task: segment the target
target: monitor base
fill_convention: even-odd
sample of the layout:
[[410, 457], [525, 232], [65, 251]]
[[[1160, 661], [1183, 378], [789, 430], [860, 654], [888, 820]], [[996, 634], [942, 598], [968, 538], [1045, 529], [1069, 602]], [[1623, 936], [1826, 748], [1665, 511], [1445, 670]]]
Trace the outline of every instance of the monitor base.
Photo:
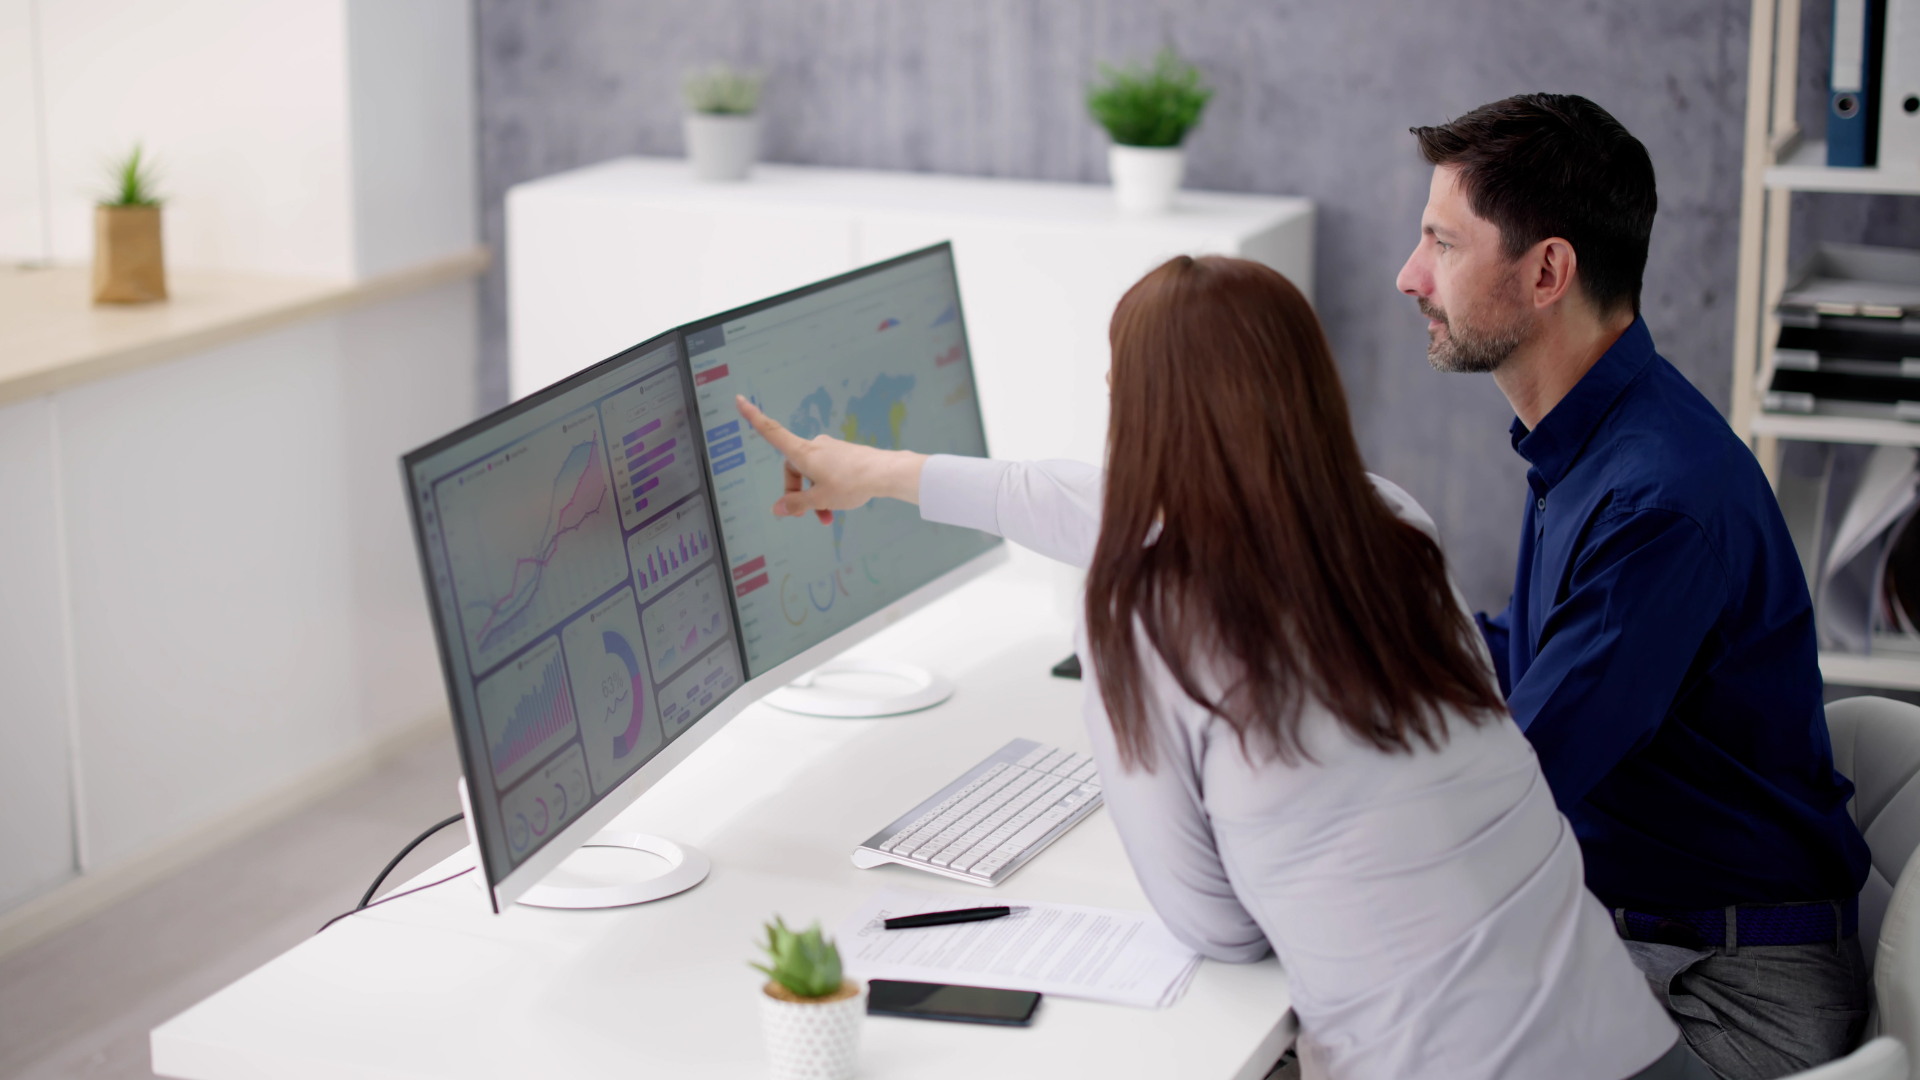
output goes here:
[[[702, 882], [711, 868], [708, 857], [696, 849], [649, 834], [607, 830], [594, 836], [549, 875], [547, 880], [528, 889], [516, 902], [527, 906], [564, 909], [595, 909], [635, 905], [678, 894]], [[618, 859], [609, 866], [605, 858], [589, 855], [595, 864], [590, 868], [568, 865], [581, 861], [581, 855], [597, 848], [627, 849], [658, 857], [669, 865], [663, 873], [621, 881], [629, 871], [637, 868], [638, 860]]]
[[843, 658], [830, 661], [766, 696], [764, 702], [782, 710], [807, 715], [840, 718], [870, 718], [896, 715], [928, 709], [947, 700], [955, 690], [950, 682], [919, 666], [878, 659]]

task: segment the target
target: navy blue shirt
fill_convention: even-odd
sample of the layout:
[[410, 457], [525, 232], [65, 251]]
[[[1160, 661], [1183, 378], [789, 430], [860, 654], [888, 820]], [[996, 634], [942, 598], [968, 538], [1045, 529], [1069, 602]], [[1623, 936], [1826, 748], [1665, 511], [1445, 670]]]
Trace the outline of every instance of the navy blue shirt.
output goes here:
[[1644, 321], [1638, 319], [1532, 431], [1515, 419], [1512, 445], [1532, 464], [1513, 598], [1501, 616], [1480, 620], [1515, 719], [1532, 742], [1559, 807], [1570, 819], [1584, 851], [1587, 885], [1605, 904], [1652, 911], [1849, 898], [1868, 874], [1869, 852], [1846, 808], [1853, 785], [1835, 772], [1824, 715], [1811, 602], [1801, 567], [1772, 492], [1754, 456], [1706, 399], [1656, 351]]

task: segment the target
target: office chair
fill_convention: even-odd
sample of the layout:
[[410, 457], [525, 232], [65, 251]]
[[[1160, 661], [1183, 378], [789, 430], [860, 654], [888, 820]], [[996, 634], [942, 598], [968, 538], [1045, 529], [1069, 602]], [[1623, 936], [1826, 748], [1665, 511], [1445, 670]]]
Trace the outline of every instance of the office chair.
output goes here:
[[[1875, 1001], [1866, 1032], [1870, 1036], [1891, 1036], [1905, 1046], [1914, 1046], [1920, 1037], [1920, 872], [1905, 873], [1920, 842], [1920, 707], [1869, 695], [1835, 702], [1826, 709], [1836, 768], [1855, 783], [1856, 793], [1849, 809], [1869, 845], [1872, 865], [1860, 898], [1859, 941], [1873, 973]], [[1874, 1048], [1886, 1039], [1876, 1037], [1847, 1058], [1799, 1075], [1824, 1080], [1910, 1075], [1905, 1049], [1899, 1048], [1900, 1069], [1890, 1072], [1890, 1050]]]

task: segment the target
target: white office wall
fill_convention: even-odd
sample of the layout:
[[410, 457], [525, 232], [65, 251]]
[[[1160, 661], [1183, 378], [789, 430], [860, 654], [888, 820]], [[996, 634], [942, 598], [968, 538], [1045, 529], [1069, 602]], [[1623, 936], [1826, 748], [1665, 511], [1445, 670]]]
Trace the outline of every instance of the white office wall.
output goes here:
[[64, 492], [68, 512], [81, 759], [86, 767], [85, 811], [91, 860], [101, 866], [122, 860], [357, 747], [354, 659], [348, 635], [350, 563], [343, 405], [335, 359], [341, 349], [338, 320], [322, 320], [60, 395]]
[[347, 0], [352, 178], [356, 270], [362, 275], [374, 275], [466, 250], [474, 244], [476, 232], [476, 167], [474, 105], [473, 19], [469, 0]]
[[37, 119], [39, 114], [35, 89], [35, 63], [32, 30], [33, 8], [37, 0], [0, 0], [0, 261], [37, 261], [49, 256], [44, 241]]
[[0, 911], [71, 876], [76, 868], [70, 800], [66, 674], [53, 454], [54, 408], [44, 399], [0, 407], [0, 507], [0, 548], [7, 566], [0, 576], [0, 697]]
[[91, 206], [105, 186], [104, 165], [140, 141], [159, 164], [169, 263], [181, 266], [342, 278], [354, 274], [344, 0], [35, 0], [39, 5], [55, 259], [82, 263], [92, 257]]

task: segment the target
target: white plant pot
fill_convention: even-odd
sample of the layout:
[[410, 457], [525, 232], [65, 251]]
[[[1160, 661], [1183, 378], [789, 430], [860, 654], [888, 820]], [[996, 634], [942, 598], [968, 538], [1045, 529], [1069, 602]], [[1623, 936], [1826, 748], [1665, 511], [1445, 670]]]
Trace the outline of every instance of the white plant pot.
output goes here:
[[702, 181], [737, 181], [745, 179], [756, 157], [758, 124], [756, 115], [695, 114], [687, 114], [684, 119], [685, 143], [695, 178]]
[[856, 984], [859, 992], [840, 1000], [823, 1003], [783, 1001], [762, 989], [761, 1012], [773, 1080], [851, 1080], [857, 1062], [860, 1027], [865, 1015], [867, 990], [863, 985]]
[[1178, 147], [1138, 147], [1115, 144], [1109, 147], [1109, 170], [1119, 208], [1130, 213], [1157, 214], [1169, 211], [1184, 174], [1184, 151]]

